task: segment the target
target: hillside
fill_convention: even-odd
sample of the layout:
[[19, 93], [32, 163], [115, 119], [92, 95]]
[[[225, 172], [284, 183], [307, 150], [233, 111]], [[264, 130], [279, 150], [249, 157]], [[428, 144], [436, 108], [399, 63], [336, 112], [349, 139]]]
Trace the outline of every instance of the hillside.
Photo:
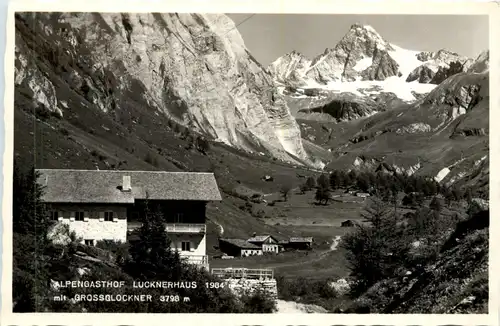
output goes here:
[[[477, 74], [473, 73], [461, 73], [450, 77], [438, 86], [428, 95], [412, 104], [393, 107], [361, 119], [336, 123], [298, 119], [305, 138], [312, 137], [317, 144], [330, 149], [333, 157], [326, 167], [341, 167], [347, 169], [377, 169], [382, 162], [392, 167], [396, 170], [434, 177], [445, 168], [451, 170], [441, 182], [475, 185], [487, 192], [489, 169], [488, 164], [489, 154], [489, 78], [488, 73]], [[309, 110], [331, 115], [335, 117], [344, 113], [345, 108], [349, 108], [349, 104], [333, 101], [318, 108]]]
[[17, 13], [16, 18], [16, 83], [27, 95], [33, 96], [35, 104], [65, 117], [73, 118], [75, 107], [90, 106], [113, 117], [120, 124], [139, 124], [137, 111], [147, 111], [149, 115], [162, 116], [218, 141], [246, 151], [259, 152], [297, 164], [313, 165], [301, 143], [300, 131], [284, 100], [276, 91], [271, 78], [245, 47], [243, 40], [231, 20], [224, 15], [178, 14], [120, 14], [62, 13], [40, 14]]
[[[403, 269], [398, 270], [393, 277], [382, 280], [371, 287], [350, 305], [346, 309], [340, 308], [343, 312], [358, 313], [418, 313], [422, 311], [437, 314], [476, 313], [488, 313], [488, 259], [489, 243], [488, 239], [489, 225], [489, 211], [483, 211], [458, 224], [454, 231], [449, 235], [448, 240], [440, 245], [441, 249], [437, 257], [429, 260], [419, 268], [407, 270]], [[416, 248], [412, 254], [417, 254], [421, 250]]]

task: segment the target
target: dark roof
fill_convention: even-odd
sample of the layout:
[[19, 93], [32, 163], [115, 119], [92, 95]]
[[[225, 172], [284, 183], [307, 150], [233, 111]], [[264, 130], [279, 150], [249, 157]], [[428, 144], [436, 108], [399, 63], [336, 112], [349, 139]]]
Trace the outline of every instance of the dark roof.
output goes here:
[[222, 239], [222, 238], [218, 240], [221, 241], [226, 242], [243, 249], [262, 249], [258, 246], [253, 244], [246, 241], [247, 240], [239, 239]]
[[[190, 200], [205, 201], [222, 200], [215, 178], [213, 173], [181, 172], [139, 171], [93, 170], [47, 169], [39, 169], [40, 174], [39, 183], [45, 186], [44, 194], [42, 198], [45, 202], [88, 203], [132, 203], [137, 199], [164, 200]], [[124, 176], [130, 176], [131, 192], [126, 192], [121, 191]]]
[[313, 238], [311, 237], [291, 237], [289, 240], [290, 243], [295, 242], [313, 242]]

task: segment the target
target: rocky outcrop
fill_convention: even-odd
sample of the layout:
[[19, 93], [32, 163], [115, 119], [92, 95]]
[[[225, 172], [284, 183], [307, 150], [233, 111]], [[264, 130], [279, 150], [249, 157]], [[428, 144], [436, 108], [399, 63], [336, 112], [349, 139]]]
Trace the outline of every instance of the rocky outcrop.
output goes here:
[[417, 54], [416, 57], [419, 61], [425, 62], [433, 58], [436, 54], [435, 52], [428, 51], [424, 51]]
[[293, 87], [299, 87], [305, 85], [304, 81], [301, 77], [310, 66], [311, 61], [302, 54], [296, 51], [293, 51], [279, 58], [269, 65], [268, 70], [273, 76], [276, 82], [285, 84], [285, 85]]
[[377, 112], [377, 110], [382, 109], [378, 102], [368, 97], [361, 97], [348, 93], [343, 93], [331, 97], [329, 102], [320, 106], [308, 109], [302, 109], [298, 111], [301, 113], [322, 113], [327, 114], [339, 122], [351, 120], [371, 115]]
[[449, 80], [449, 85], [444, 85], [436, 89], [430, 93], [426, 100], [427, 102], [437, 106], [443, 105], [444, 104], [452, 108], [449, 115], [456, 117], [454, 112], [458, 112], [462, 114], [468, 111], [482, 100], [480, 93], [482, 82], [468, 82], [459, 78], [454, 81], [460, 82], [456, 84], [451, 80]]
[[413, 123], [406, 126], [404, 126], [396, 130], [397, 135], [398, 134], [415, 133], [430, 132], [432, 129], [430, 125], [423, 123]]
[[472, 63], [472, 59], [460, 55], [456, 53], [445, 50], [441, 50], [437, 52], [422, 52], [417, 55], [417, 59], [425, 62], [413, 70], [406, 79], [407, 82], [417, 81], [420, 83], [426, 83], [439, 84], [446, 79], [451, 76], [458, 73], [467, 71]]
[[289, 154], [307, 162], [307, 155], [302, 145], [299, 128], [283, 99], [277, 92], [270, 76], [248, 51], [233, 22], [226, 15], [214, 14], [169, 14], [147, 13], [124, 14], [66, 13], [38, 14], [26, 13], [16, 15], [16, 85], [32, 91], [34, 100], [53, 111], [60, 110], [64, 116], [66, 109], [58, 101], [67, 91], [76, 92], [97, 109], [110, 114], [124, 114], [126, 104], [135, 103], [143, 110], [152, 110], [209, 137], [245, 150], [262, 149], [280, 159], [296, 162]]
[[407, 77], [406, 81], [408, 82], [417, 81], [420, 83], [429, 83], [433, 78], [437, 71], [435, 68], [428, 65], [421, 65], [411, 72], [409, 76]]
[[363, 71], [362, 76], [362, 80], [374, 80], [381, 81], [393, 76], [401, 77], [403, 75], [399, 70], [399, 66], [397, 62], [390, 56], [388, 52], [375, 50], [375, 53], [373, 57], [373, 63], [367, 69]]

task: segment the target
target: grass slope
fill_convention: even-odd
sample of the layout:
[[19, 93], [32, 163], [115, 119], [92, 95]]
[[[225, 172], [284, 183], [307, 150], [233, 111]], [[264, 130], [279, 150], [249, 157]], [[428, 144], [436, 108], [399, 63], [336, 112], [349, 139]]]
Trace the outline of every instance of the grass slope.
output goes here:
[[[453, 172], [443, 181], [448, 182], [454, 178], [463, 177], [462, 184], [475, 185], [487, 193], [486, 181], [489, 175], [488, 163], [478, 166], [480, 160], [488, 156], [489, 150], [489, 74], [461, 74], [450, 77], [425, 97], [411, 105], [393, 106], [372, 116], [338, 123], [300, 118], [299, 123], [304, 138], [331, 151], [328, 168], [355, 168], [354, 161], [358, 158], [369, 163], [372, 159], [378, 163], [383, 162], [406, 169], [421, 163], [417, 174], [435, 176], [442, 168], [447, 167]], [[453, 117], [454, 108], [469, 98], [472, 103], [464, 114]], [[417, 123], [432, 129], [426, 131], [402, 132], [401, 129]], [[475, 88], [480, 89], [474, 94]]]

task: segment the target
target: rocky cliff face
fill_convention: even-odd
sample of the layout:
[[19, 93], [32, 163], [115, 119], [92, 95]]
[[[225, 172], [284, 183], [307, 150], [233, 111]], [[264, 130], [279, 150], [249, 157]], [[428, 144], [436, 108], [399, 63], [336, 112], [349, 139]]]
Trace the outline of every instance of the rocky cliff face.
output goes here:
[[301, 74], [302, 75], [309, 69], [311, 62], [309, 59], [302, 54], [296, 51], [293, 51], [279, 58], [271, 64], [268, 68], [269, 72], [273, 75], [276, 81], [290, 86], [301, 86], [305, 85], [304, 81], [301, 78]]
[[16, 63], [15, 84], [33, 93], [34, 102], [63, 116], [78, 103], [65, 103], [63, 92], [78, 92], [96, 108], [113, 115], [123, 114], [124, 103], [132, 99], [143, 106], [143, 110], [153, 110], [210, 137], [242, 149], [265, 151], [280, 159], [291, 161], [308, 161], [307, 156], [301, 142], [300, 130], [283, 99], [276, 93], [271, 77], [247, 50], [241, 37], [232, 21], [224, 15], [214, 14], [159, 14], [155, 13], [119, 14], [66, 13], [38, 14], [26, 13], [16, 15]]
[[326, 49], [324, 53], [316, 57], [311, 64], [311, 68], [307, 70], [306, 77], [311, 79], [320, 84], [324, 84], [330, 81], [353, 81], [360, 77], [367, 80], [382, 80], [391, 76], [396, 76], [399, 74], [398, 65], [393, 58], [388, 55], [388, 51], [394, 50], [390, 44], [386, 41], [371, 27], [354, 24], [347, 33], [333, 49]]
[[457, 73], [468, 71], [469, 68], [473, 61], [472, 59], [460, 55], [443, 49], [437, 52], [423, 52], [418, 54], [417, 58], [424, 63], [413, 70], [407, 77], [406, 82], [418, 81], [420, 83], [426, 83], [439, 84], [447, 78]]

